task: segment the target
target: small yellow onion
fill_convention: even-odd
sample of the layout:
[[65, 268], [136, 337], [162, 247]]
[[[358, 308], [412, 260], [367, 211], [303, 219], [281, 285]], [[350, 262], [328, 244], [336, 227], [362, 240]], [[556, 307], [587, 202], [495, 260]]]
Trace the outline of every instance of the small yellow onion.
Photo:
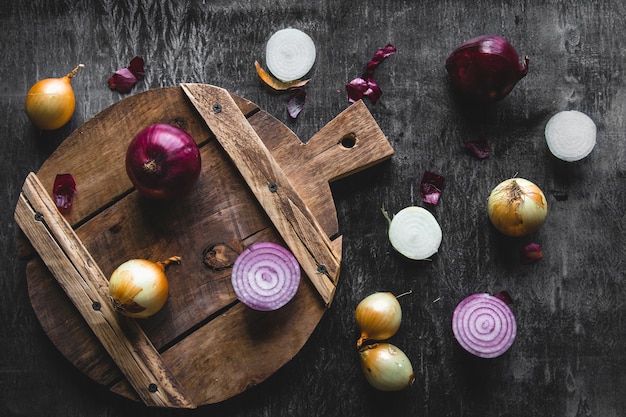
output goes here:
[[497, 185], [492, 191], [488, 199], [488, 212], [489, 218], [495, 228], [506, 235], [515, 237], [527, 235], [536, 231], [543, 225], [547, 216], [548, 207], [544, 193], [537, 185], [523, 178], [510, 178]]
[[34, 84], [28, 92], [25, 103], [25, 107], [26, 113], [30, 121], [38, 128], [44, 130], [54, 130], [59, 128], [66, 124], [71, 118], [75, 109], [75, 96], [71, 84], [71, 79], [84, 65], [80, 64], [64, 77], [43, 79]]
[[116, 310], [123, 315], [134, 318], [147, 318], [158, 312], [166, 302], [169, 291], [169, 285], [165, 273], [166, 266], [173, 262], [180, 263], [180, 257], [174, 256], [162, 262], [154, 262], [143, 259], [132, 259], [123, 263], [113, 272], [109, 281], [109, 295]]
[[364, 346], [359, 352], [360, 356], [361, 367], [365, 377], [369, 384], [375, 388], [382, 391], [400, 391], [412, 385], [415, 379], [412, 365], [406, 354], [396, 346], [389, 343], [376, 343]]
[[355, 319], [360, 332], [360, 337], [357, 342], [357, 348], [360, 348], [365, 340], [384, 340], [393, 336], [397, 331], [400, 325], [402, 317], [401, 307], [396, 297], [390, 292], [375, 292], [362, 300], [357, 306], [355, 313]]

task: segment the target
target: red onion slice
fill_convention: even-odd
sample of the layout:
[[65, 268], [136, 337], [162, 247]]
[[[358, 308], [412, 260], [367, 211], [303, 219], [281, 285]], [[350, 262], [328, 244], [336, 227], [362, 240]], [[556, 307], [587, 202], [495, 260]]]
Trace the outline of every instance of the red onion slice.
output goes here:
[[271, 242], [258, 242], [251, 245], [238, 256], [234, 264], [231, 278], [234, 290], [239, 300], [251, 308], [262, 311], [270, 311], [279, 309], [292, 299], [296, 293], [299, 285], [301, 272], [298, 262], [291, 252], [279, 245]]
[[459, 344], [469, 353], [482, 358], [495, 358], [506, 352], [512, 345], [516, 336], [517, 328], [515, 317], [506, 303], [502, 300], [492, 295], [479, 293], [471, 295], [460, 302], [453, 313], [452, 326], [454, 335]]

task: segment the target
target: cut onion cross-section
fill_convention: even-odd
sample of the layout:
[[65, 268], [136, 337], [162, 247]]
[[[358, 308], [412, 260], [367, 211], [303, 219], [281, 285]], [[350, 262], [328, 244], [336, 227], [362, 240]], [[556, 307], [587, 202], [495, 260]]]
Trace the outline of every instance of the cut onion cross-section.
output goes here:
[[298, 262], [291, 252], [280, 245], [270, 242], [257, 242], [245, 249], [237, 258], [234, 263], [231, 277], [234, 290], [239, 300], [251, 308], [260, 311], [271, 311], [279, 309], [286, 304], [295, 296], [300, 282], [301, 270]]
[[415, 206], [409, 206], [401, 210], [393, 216], [390, 220], [385, 211], [383, 212], [389, 221], [388, 237], [393, 248], [401, 254], [410, 259], [415, 260], [425, 260], [437, 253], [442, 240], [442, 231], [435, 217], [427, 210], [421, 207]]
[[297, 80], [305, 76], [312, 68], [316, 58], [316, 50], [314, 42], [306, 33], [294, 28], [286, 28], [276, 32], [271, 36], [266, 45], [266, 64], [272, 75], [281, 81], [286, 82]]
[[596, 145], [597, 128], [593, 120], [587, 114], [574, 110], [557, 112], [547, 123], [545, 127], [545, 138], [549, 149], [554, 156], [560, 159], [568, 162], [572, 162], [580, 160], [588, 156]]
[[473, 355], [483, 358], [495, 358], [505, 353], [511, 346], [516, 338], [517, 326], [515, 318], [507, 303], [499, 297], [484, 293], [477, 293], [469, 296], [459, 303], [454, 311], [452, 319], [452, 328], [454, 336], [462, 348]]

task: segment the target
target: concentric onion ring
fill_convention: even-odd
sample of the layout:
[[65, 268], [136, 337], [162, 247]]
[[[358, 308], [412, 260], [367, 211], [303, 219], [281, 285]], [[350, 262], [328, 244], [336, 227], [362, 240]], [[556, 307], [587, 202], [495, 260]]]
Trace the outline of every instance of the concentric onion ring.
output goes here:
[[266, 64], [270, 72], [278, 79], [284, 82], [287, 82], [299, 79], [307, 74], [313, 66], [316, 56], [316, 51], [314, 42], [308, 35], [297, 29], [291, 28], [287, 28], [278, 31], [271, 36], [266, 45]]
[[545, 137], [549, 149], [554, 156], [565, 161], [572, 162], [580, 160], [589, 155], [596, 145], [597, 128], [593, 120], [587, 114], [574, 110], [565, 110], [557, 113], [550, 118], [545, 127]]
[[391, 245], [400, 253], [410, 259], [417, 260], [427, 259], [437, 253], [442, 240], [442, 231], [436, 219], [429, 211], [421, 207], [413, 206], [409, 206], [399, 211], [391, 220], [389, 226], [388, 235]]
[[299, 284], [301, 271], [298, 262], [291, 252], [279, 245], [271, 242], [258, 242], [251, 245], [238, 256], [234, 264], [231, 278], [233, 287], [238, 299], [251, 308], [262, 311], [270, 311], [275, 310], [283, 306], [293, 298], [297, 291]]
[[510, 348], [516, 337], [517, 329], [515, 317], [506, 303], [495, 296], [480, 293], [471, 295], [460, 302], [453, 313], [452, 326], [454, 335], [459, 344], [467, 351], [481, 358], [494, 358], [503, 354]]

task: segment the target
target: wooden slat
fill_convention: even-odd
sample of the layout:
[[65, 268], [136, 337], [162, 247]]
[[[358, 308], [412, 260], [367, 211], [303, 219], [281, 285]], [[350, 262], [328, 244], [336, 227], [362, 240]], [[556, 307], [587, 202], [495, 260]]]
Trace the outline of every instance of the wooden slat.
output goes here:
[[281, 168], [227, 91], [218, 87], [199, 84], [182, 84], [183, 90], [226, 152], [232, 160], [270, 219], [297, 259], [305, 272], [314, 285], [327, 306], [331, 304], [335, 291], [340, 269], [340, 256], [334, 252], [330, 241]]
[[26, 235], [42, 259], [102, 344], [146, 405], [166, 407], [195, 408], [193, 402], [186, 398], [181, 386], [164, 365], [159, 354], [137, 323], [116, 313], [108, 297], [108, 281], [100, 269], [67, 222], [59, 212], [47, 192], [34, 173], [30, 173], [27, 177], [15, 211], [15, 220]]

